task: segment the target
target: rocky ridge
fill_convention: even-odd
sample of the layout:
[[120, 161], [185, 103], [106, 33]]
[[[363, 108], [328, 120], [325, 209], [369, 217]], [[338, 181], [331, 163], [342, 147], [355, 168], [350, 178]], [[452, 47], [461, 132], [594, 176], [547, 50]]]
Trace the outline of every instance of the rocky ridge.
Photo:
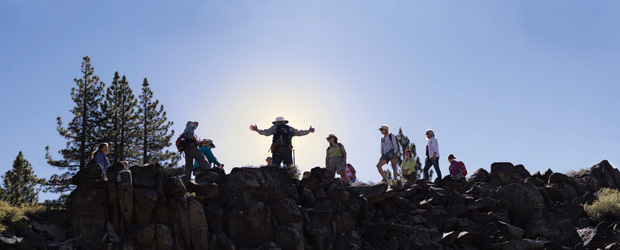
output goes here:
[[105, 176], [100, 166], [91, 166], [78, 172], [74, 178], [77, 188], [70, 194], [66, 211], [50, 211], [46, 219], [38, 221], [31, 220], [26, 228], [6, 230], [0, 238], [0, 248], [9, 249], [349, 249], [620, 249], [620, 227], [617, 222], [595, 221], [585, 214], [582, 204], [594, 201], [598, 190], [603, 187], [620, 188], [620, 172], [603, 160], [582, 175], [570, 176], [550, 171], [531, 174], [522, 166], [509, 163], [492, 163], [490, 172], [480, 168], [467, 178], [454, 179], [447, 177], [434, 183], [421, 180], [398, 189], [392, 189], [386, 184], [345, 186], [341, 179], [331, 179], [332, 173], [323, 168], [312, 168], [310, 178], [299, 181], [291, 179], [286, 170], [273, 168], [234, 168], [228, 176], [221, 169], [212, 169], [199, 175], [186, 186], [178, 176], [167, 176], [158, 165], [125, 167], [121, 164], [112, 165]]

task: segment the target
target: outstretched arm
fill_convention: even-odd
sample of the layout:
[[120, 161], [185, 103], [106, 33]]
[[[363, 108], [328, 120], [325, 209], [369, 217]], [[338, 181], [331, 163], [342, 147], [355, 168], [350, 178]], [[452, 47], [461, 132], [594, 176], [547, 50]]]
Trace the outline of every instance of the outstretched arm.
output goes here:
[[276, 126], [274, 125], [268, 129], [261, 130], [255, 125], [251, 125], [250, 128], [252, 131], [256, 131], [257, 133], [261, 135], [268, 136], [275, 134], [276, 130]]
[[292, 127], [290, 127], [290, 131], [292, 132], [294, 136], [302, 136], [306, 135], [310, 133], [314, 133], [315, 131], [315, 130], [311, 125], [310, 128], [307, 130], [298, 130]]

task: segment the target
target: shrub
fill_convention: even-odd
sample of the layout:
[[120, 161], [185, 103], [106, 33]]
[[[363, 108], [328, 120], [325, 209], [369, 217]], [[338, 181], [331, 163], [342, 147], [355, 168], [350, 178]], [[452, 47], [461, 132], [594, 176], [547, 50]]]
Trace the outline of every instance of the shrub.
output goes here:
[[591, 217], [598, 220], [620, 220], [620, 191], [614, 189], [606, 188], [602, 188], [597, 194], [598, 198], [591, 205], [585, 204], [583, 205], [586, 213]]
[[571, 177], [585, 174], [588, 170], [589, 169], [582, 168], [578, 170], [577, 171], [573, 170], [568, 171], [566, 174]]
[[33, 205], [12, 206], [8, 203], [0, 200], [0, 232], [3, 232], [8, 226], [12, 225], [26, 216], [36, 216], [45, 210], [45, 207], [37, 204]]

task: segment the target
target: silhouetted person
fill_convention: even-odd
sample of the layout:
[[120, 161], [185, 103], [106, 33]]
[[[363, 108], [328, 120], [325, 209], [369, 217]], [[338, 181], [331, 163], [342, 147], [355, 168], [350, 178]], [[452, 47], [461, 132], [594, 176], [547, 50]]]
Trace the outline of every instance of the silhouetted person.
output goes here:
[[268, 129], [262, 130], [258, 129], [257, 125], [251, 125], [250, 129], [261, 135], [269, 136], [273, 135], [271, 149], [273, 160], [273, 166], [280, 167], [282, 161], [289, 168], [292, 163], [292, 136], [303, 136], [313, 132], [316, 130], [310, 126], [309, 130], [299, 130], [287, 125], [289, 122], [282, 117], [277, 117], [275, 121], [272, 122], [273, 126]]

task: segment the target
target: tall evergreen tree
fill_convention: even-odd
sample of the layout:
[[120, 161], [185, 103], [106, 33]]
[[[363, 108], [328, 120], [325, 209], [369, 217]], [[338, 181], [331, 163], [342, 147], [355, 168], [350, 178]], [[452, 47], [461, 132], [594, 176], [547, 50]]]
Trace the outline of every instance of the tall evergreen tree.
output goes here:
[[60, 168], [67, 171], [60, 175], [54, 174], [47, 183], [48, 189], [54, 192], [63, 192], [71, 190], [70, 179], [78, 170], [86, 166], [90, 156], [90, 151], [95, 149], [99, 142], [98, 137], [101, 118], [101, 112], [99, 108], [101, 104], [104, 84], [94, 73], [94, 67], [90, 64], [90, 59], [87, 55], [83, 60], [81, 68], [82, 77], [73, 79], [78, 86], [71, 89], [71, 96], [76, 105], [71, 111], [74, 116], [66, 129], [60, 117], [57, 118], [57, 132], [67, 140], [66, 148], [59, 151], [63, 158], [60, 160], [54, 160], [49, 153], [49, 147], [46, 147], [48, 163], [53, 166]]
[[138, 111], [140, 147], [141, 154], [139, 158], [143, 164], [157, 162], [165, 166], [171, 167], [177, 163], [179, 159], [179, 155], [166, 149], [171, 145], [171, 140], [174, 134], [174, 130], [169, 130], [173, 123], [172, 121], [167, 121], [166, 113], [163, 105], [159, 104], [159, 100], [153, 98], [153, 93], [149, 86], [148, 79], [145, 78], [142, 85], [142, 92], [139, 96], [139, 100]]
[[22, 152], [20, 151], [13, 164], [13, 169], [8, 171], [2, 176], [3, 182], [3, 186], [0, 190], [0, 196], [2, 200], [14, 206], [25, 204], [34, 204], [38, 202], [38, 194], [41, 189], [41, 185], [45, 184], [45, 179], [39, 178], [35, 175], [30, 163], [24, 158]]
[[101, 109], [103, 113], [102, 130], [103, 128], [103, 140], [111, 143], [108, 156], [112, 162], [123, 161], [125, 160], [134, 162], [138, 156], [138, 151], [137, 144], [138, 135], [136, 131], [138, 123], [136, 112], [137, 105], [137, 101], [133, 93], [125, 76], [120, 77], [118, 72], [116, 72], [112, 82], [106, 91], [106, 99], [101, 105]]

